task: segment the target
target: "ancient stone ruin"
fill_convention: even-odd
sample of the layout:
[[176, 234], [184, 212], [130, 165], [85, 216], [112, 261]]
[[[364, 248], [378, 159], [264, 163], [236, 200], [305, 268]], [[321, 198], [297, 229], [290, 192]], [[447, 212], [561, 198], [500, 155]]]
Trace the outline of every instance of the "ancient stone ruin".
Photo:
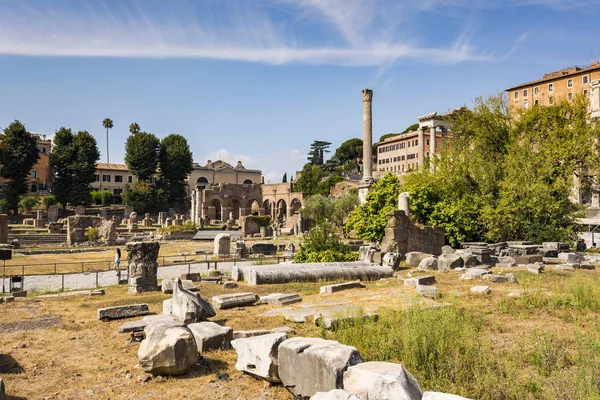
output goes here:
[[158, 242], [135, 242], [133, 243], [127, 243], [126, 247], [128, 263], [128, 270], [129, 282], [128, 291], [131, 295], [149, 291], [158, 291], [157, 276], [158, 263], [157, 262], [160, 245]]
[[71, 246], [77, 243], [86, 242], [85, 232], [88, 227], [99, 227], [102, 221], [100, 217], [88, 215], [81, 215], [79, 214], [74, 216], [69, 216], [67, 219], [67, 246]]

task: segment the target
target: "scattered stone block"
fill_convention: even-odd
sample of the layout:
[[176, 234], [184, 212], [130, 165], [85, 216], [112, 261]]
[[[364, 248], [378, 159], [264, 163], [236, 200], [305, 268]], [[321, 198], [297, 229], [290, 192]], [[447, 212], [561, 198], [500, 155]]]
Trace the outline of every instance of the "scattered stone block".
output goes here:
[[466, 270], [466, 274], [475, 278], [481, 277], [484, 275], [489, 274], [492, 272], [490, 270], [482, 268], [473, 268]]
[[342, 389], [335, 389], [328, 392], [318, 392], [309, 399], [312, 400], [362, 400], [354, 394], [346, 391]]
[[221, 326], [213, 322], [199, 322], [187, 325], [188, 329], [192, 332], [198, 349], [198, 353], [203, 353], [212, 350], [224, 349], [227, 350], [231, 348], [231, 342], [233, 339], [233, 328]]
[[454, 254], [455, 252], [455, 251], [451, 246], [445, 245], [446, 246], [442, 246], [441, 251], [443, 255], [447, 255]]
[[485, 280], [490, 280], [491, 282], [498, 283], [517, 283], [516, 278], [513, 274], [500, 275], [494, 274], [486, 274], [481, 277]]
[[589, 263], [584, 262], [579, 265], [580, 269], [593, 270], [595, 269], [595, 265]]
[[216, 312], [214, 308], [211, 304], [204, 300], [197, 294], [183, 288], [182, 281], [178, 278], [176, 278], [173, 294], [172, 313], [175, 318], [176, 319], [187, 324], [195, 322], [199, 322], [215, 316]]
[[143, 368], [144, 371], [153, 375], [181, 375], [188, 371], [198, 357], [197, 349], [194, 337], [190, 331], [184, 327], [172, 326], [159, 322], [148, 324], [144, 331], [146, 337], [141, 343], [138, 352], [139, 365]]
[[137, 316], [141, 316], [149, 314], [148, 304], [135, 304], [133, 305], [117, 306], [115, 307], [101, 308], [97, 310], [97, 318], [104, 321], [109, 320], [119, 319]]
[[143, 320], [138, 320], [140, 321], [133, 321], [127, 322], [123, 324], [119, 327], [118, 333], [122, 333], [139, 332], [144, 331], [144, 330], [148, 323], [147, 322]]
[[283, 333], [272, 333], [263, 335], [245, 338], [237, 339], [231, 342], [231, 343], [237, 354], [237, 361], [235, 367], [237, 370], [245, 372], [257, 377], [273, 382], [281, 382], [279, 372], [279, 348], [283, 342], [287, 340], [287, 334]]
[[347, 323], [351, 323], [359, 319], [363, 321], [377, 321], [379, 317], [378, 314], [372, 313], [366, 313], [365, 315], [357, 316], [349, 315], [351, 316], [324, 316], [320, 314], [314, 315], [314, 320], [316, 325], [322, 325], [325, 329], [336, 331], [340, 325]]
[[437, 392], [424, 392], [423, 395], [422, 400], [470, 400], [470, 399], [456, 395], [449, 394]]
[[476, 294], [490, 294], [491, 292], [491, 291], [488, 286], [475, 286], [470, 289], [471, 293]]
[[131, 242], [126, 245], [128, 264], [128, 272], [129, 282], [128, 293], [133, 294], [158, 290], [157, 279], [157, 273], [158, 265], [157, 261], [160, 245], [158, 242]]
[[543, 262], [543, 256], [541, 255], [523, 255], [519, 256], [515, 256], [515, 263], [518, 264], [527, 264], [539, 262]]
[[554, 268], [557, 271], [572, 271], [575, 269], [572, 265], [566, 264], [562, 265], [555, 265]]
[[283, 327], [278, 327], [271, 329], [270, 333], [285, 333], [289, 335], [294, 334], [295, 334], [295, 330], [292, 328], [285, 326], [281, 326]]
[[252, 293], [236, 293], [234, 294], [229, 294], [214, 296], [212, 299], [212, 303], [216, 309], [224, 309], [236, 307], [240, 307], [254, 305], [258, 299], [256, 295]]
[[402, 365], [385, 362], [365, 362], [354, 366], [350, 366], [344, 374], [344, 389], [355, 394], [362, 399], [412, 400], [421, 400], [422, 396], [421, 390], [417, 381]]
[[239, 285], [237, 283], [233, 282], [229, 281], [231, 282], [225, 282], [222, 287], [225, 289], [235, 289], [239, 287]]
[[283, 315], [285, 320], [287, 321], [299, 323], [304, 323], [308, 317], [315, 315], [315, 311], [310, 309], [290, 309], [288, 310], [284, 310]]
[[296, 397], [308, 398], [319, 392], [323, 392], [343, 388], [343, 373], [351, 366], [361, 363], [362, 359], [356, 348], [344, 345], [334, 341], [315, 338], [296, 337], [284, 341], [280, 344], [278, 357], [279, 371], [279, 376], [285, 387]]
[[427, 275], [427, 276], [416, 277], [412, 278], [408, 278], [404, 280], [404, 286], [408, 286], [415, 287], [418, 285], [424, 285], [422, 286], [430, 285], [434, 285], [436, 282], [435, 276], [431, 275]]
[[269, 243], [256, 243], [250, 246], [250, 253], [253, 254], [257, 254], [272, 255], [276, 254], [277, 248], [275, 244]]
[[287, 294], [275, 293], [265, 296], [261, 297], [261, 304], [263, 300], [263, 297], [267, 304], [273, 305], [284, 306], [300, 302], [303, 301], [299, 294]]
[[430, 257], [433, 255], [421, 252], [410, 252], [405, 254], [406, 263], [411, 267], [417, 267], [423, 259]]
[[518, 284], [518, 281], [515, 275], [511, 273], [507, 273], [505, 276], [509, 279], [508, 280], [509, 283]]
[[534, 264], [528, 264], [527, 267], [527, 271], [535, 274], [539, 274], [543, 271], [544, 267], [542, 264], [536, 263], [532, 263]]
[[221, 233], [215, 236], [214, 243], [214, 254], [224, 256], [230, 256], [230, 250], [231, 234]]
[[558, 254], [558, 259], [561, 260], [566, 263], [581, 263], [584, 261], [584, 257], [578, 254], [570, 252], [563, 252]]
[[201, 279], [201, 274], [199, 273], [186, 273], [181, 276], [182, 280], [189, 280], [193, 282], [199, 282]]
[[14, 298], [21, 297], [27, 297], [28, 290], [21, 290], [19, 291], [15, 291], [11, 292], [11, 296], [16, 297]]
[[453, 254], [443, 254], [437, 258], [437, 264], [438, 270], [442, 271], [446, 271], [452, 269], [460, 268], [464, 265], [464, 261], [460, 255], [451, 253]]
[[358, 281], [354, 282], [348, 282], [337, 284], [328, 285], [320, 287], [319, 294], [323, 294], [332, 293], [338, 292], [344, 290], [360, 288], [367, 288], [364, 284]]
[[234, 340], [242, 338], [246, 338], [251, 337], [265, 335], [270, 333], [270, 331], [262, 329], [257, 329], [255, 330], [244, 330], [234, 331], [233, 334], [233, 338]]
[[479, 261], [477, 257], [470, 253], [462, 253], [460, 255], [463, 260], [463, 265], [465, 268], [469, 268], [474, 267], [479, 264]]
[[398, 253], [385, 253], [382, 260], [382, 265], [387, 266], [395, 270], [399, 267], [400, 261], [400, 257]]
[[517, 266], [517, 264], [513, 262], [508, 263], [506, 262], [500, 262], [495, 264], [495, 266], [499, 268], [513, 268]]
[[435, 257], [431, 256], [426, 258], [422, 259], [417, 268], [419, 270], [437, 270], [438, 268], [437, 260]]
[[434, 299], [441, 298], [441, 294], [438, 289], [434, 286], [424, 285], [416, 285], [416, 288], [417, 292], [425, 297], [432, 298]]
[[[166, 294], [170, 294], [173, 293], [174, 284], [174, 280], [170, 279], [164, 279], [161, 283], [161, 288], [162, 292]], [[198, 291], [198, 287], [190, 280], [181, 280], [183, 288], [190, 291]]]
[[0, 297], [0, 300], [5, 303], [11, 303], [15, 301], [15, 297], [13, 296], [3, 296], [5, 297]]

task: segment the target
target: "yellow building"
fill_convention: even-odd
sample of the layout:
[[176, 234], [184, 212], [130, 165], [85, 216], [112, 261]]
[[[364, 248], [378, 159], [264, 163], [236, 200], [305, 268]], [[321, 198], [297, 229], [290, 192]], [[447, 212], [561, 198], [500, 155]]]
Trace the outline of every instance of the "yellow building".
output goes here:
[[[52, 174], [50, 163], [50, 155], [52, 147], [52, 143], [51, 140], [47, 139], [45, 135], [39, 135], [32, 133], [37, 139], [37, 145], [39, 157], [38, 159], [31, 169], [28, 181], [28, 186], [30, 194], [48, 194], [51, 188]], [[0, 176], [0, 188], [6, 183], [6, 179]]]
[[228, 163], [221, 160], [213, 162], [209, 159], [205, 167], [194, 163], [192, 172], [188, 175], [188, 183], [189, 189], [188, 196], [195, 187], [205, 188], [211, 185], [216, 185], [221, 183], [238, 184], [262, 184], [262, 172], [259, 170], [246, 169], [239, 160], [235, 167]]
[[125, 184], [129, 183], [133, 183], [137, 181], [136, 177], [132, 175], [125, 164], [103, 163], [97, 163], [96, 170], [95, 180], [91, 185], [94, 190], [102, 191], [107, 190], [115, 196], [121, 197]]
[[596, 62], [586, 67], [569, 67], [562, 70], [544, 74], [542, 79], [529, 82], [512, 87], [506, 90], [509, 96], [509, 103], [512, 109], [516, 109], [521, 108], [526, 109], [534, 105], [551, 105], [560, 98], [571, 98], [578, 94], [582, 93], [587, 96], [590, 96], [592, 92], [592, 82], [596, 81], [600, 79], [600, 62]]

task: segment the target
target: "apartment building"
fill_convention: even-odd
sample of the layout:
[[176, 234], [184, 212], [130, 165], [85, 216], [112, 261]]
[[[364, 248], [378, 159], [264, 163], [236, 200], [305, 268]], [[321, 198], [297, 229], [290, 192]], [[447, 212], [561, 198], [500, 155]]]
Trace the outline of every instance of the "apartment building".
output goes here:
[[444, 140], [448, 137], [450, 124], [446, 115], [439, 115], [435, 112], [418, 118], [419, 122], [419, 126], [416, 130], [395, 135], [377, 143], [377, 163], [373, 172], [374, 178], [379, 179], [389, 172], [399, 175], [416, 170], [423, 166], [424, 162], [434, 154], [438, 154], [441, 150]]
[[[37, 138], [37, 145], [39, 158], [32, 168], [29, 175], [27, 182], [30, 194], [44, 194], [48, 193], [51, 187], [52, 177], [50, 162], [50, 155], [52, 147], [52, 143], [50, 139], [46, 139], [46, 135], [39, 135], [34, 133], [30, 133]], [[0, 189], [4, 186], [7, 180], [0, 176]]]
[[129, 183], [133, 183], [137, 181], [136, 177], [132, 175], [125, 164], [105, 163], [97, 163], [96, 170], [95, 180], [91, 185], [94, 190], [102, 191], [107, 190], [117, 197], [120, 197], [123, 191], [125, 184]]
[[590, 66], [584, 67], [573, 67], [565, 68], [559, 71], [545, 73], [541, 79], [524, 83], [505, 90], [508, 92], [510, 108], [514, 110], [519, 108], [526, 109], [534, 105], [551, 105], [561, 98], [566, 98], [570, 99], [581, 93], [587, 96], [594, 97], [598, 97], [599, 93], [594, 88], [600, 85], [600, 62], [594, 62]]

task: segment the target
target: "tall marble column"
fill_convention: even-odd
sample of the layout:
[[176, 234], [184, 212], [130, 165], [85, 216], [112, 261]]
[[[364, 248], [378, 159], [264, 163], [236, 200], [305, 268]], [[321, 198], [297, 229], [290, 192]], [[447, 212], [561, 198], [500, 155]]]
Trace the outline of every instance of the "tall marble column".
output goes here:
[[363, 99], [363, 179], [362, 177], [363, 182], [369, 184], [373, 182], [372, 171], [372, 144], [373, 146], [372, 137], [372, 103], [373, 91], [369, 89], [365, 89], [362, 91]]
[[418, 139], [419, 157], [418, 156], [419, 165], [423, 165], [425, 160], [426, 147], [425, 144], [424, 137], [424, 133], [423, 129], [419, 127], [418, 134]]
[[435, 169], [434, 160], [436, 149], [436, 129], [435, 125], [430, 128], [430, 167], [433, 172]]

